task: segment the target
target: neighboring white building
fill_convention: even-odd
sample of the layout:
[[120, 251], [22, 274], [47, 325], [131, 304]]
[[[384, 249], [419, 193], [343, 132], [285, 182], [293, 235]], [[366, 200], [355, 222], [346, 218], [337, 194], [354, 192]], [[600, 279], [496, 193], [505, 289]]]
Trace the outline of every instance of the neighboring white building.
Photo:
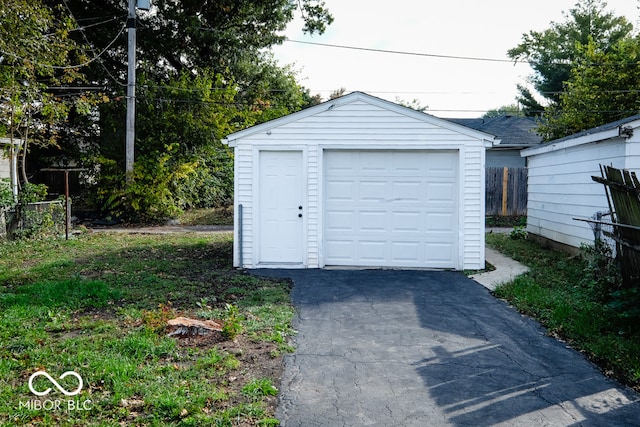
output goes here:
[[10, 159], [3, 148], [4, 147], [0, 147], [0, 179], [5, 178], [10, 178], [11, 176], [11, 163]]
[[23, 141], [19, 139], [13, 139], [0, 137], [0, 179], [4, 178], [8, 178], [10, 181], [13, 193], [16, 198], [18, 193], [18, 183], [17, 154], [19, 149], [22, 145]]
[[601, 176], [600, 165], [606, 165], [621, 169], [627, 169], [637, 172], [640, 168], [640, 115], [638, 115], [591, 129], [529, 149], [523, 150], [520, 155], [527, 158], [528, 170], [528, 198], [527, 231], [531, 234], [578, 249], [582, 243], [593, 244], [594, 236], [591, 226], [586, 222], [574, 220], [574, 218], [591, 218], [598, 212], [610, 212], [604, 186], [592, 180], [591, 176]]
[[234, 266], [243, 268], [276, 267], [320, 268], [328, 266], [470, 269], [484, 268], [484, 176], [485, 148], [494, 142], [493, 136], [359, 92], [354, 93], [230, 135], [223, 141], [235, 149], [234, 175], [235, 181]]

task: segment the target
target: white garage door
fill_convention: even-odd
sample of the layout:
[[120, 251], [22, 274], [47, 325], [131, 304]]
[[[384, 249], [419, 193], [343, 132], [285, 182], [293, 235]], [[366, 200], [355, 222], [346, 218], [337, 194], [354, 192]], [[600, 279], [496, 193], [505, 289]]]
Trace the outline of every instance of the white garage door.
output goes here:
[[325, 265], [407, 267], [458, 268], [458, 241], [457, 230], [458, 224], [457, 193], [458, 151], [400, 150], [327, 150], [324, 154], [324, 168], [325, 176], [324, 199], [325, 212], [324, 219]]

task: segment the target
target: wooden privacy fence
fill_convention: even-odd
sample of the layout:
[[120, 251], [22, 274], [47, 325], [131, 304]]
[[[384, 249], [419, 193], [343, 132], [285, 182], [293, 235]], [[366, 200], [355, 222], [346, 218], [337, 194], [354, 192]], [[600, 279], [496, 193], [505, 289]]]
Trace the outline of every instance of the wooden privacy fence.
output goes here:
[[607, 198], [612, 216], [613, 233], [604, 233], [616, 241], [616, 254], [619, 260], [623, 279], [623, 284], [627, 286], [637, 285], [637, 281], [640, 277], [640, 182], [635, 173], [627, 170], [621, 170], [608, 166], [600, 166], [601, 172], [601, 177], [592, 176], [593, 180], [604, 185]]
[[484, 170], [486, 174], [485, 215], [502, 216], [507, 216], [526, 215], [527, 211], [527, 168], [488, 167]]

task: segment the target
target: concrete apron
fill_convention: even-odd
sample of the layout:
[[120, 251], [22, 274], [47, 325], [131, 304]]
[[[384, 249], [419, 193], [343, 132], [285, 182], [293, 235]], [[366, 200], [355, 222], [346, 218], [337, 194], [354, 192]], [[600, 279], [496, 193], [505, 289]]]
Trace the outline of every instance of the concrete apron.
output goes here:
[[494, 290], [498, 285], [512, 281], [516, 277], [527, 272], [528, 268], [520, 263], [503, 255], [499, 252], [491, 248], [485, 247], [485, 255], [486, 261], [495, 267], [495, 270], [470, 276], [470, 278], [476, 281], [490, 290]]
[[255, 270], [254, 275], [288, 277], [294, 279], [293, 300], [298, 312], [295, 324], [298, 333], [295, 338], [296, 352], [286, 356], [277, 416], [283, 426], [561, 426], [584, 425], [621, 426], [640, 425], [640, 404], [635, 393], [606, 378], [580, 354], [545, 334], [545, 330], [532, 320], [522, 316], [503, 302], [494, 298], [484, 287], [456, 272], [384, 270]]

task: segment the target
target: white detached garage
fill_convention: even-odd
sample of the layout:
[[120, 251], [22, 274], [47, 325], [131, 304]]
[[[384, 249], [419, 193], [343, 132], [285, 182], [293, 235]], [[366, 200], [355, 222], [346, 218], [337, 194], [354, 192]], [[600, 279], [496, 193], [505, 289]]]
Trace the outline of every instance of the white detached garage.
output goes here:
[[477, 269], [484, 267], [484, 169], [485, 147], [493, 141], [493, 136], [359, 92], [354, 93], [230, 135], [223, 141], [235, 149], [234, 175], [235, 181], [234, 266], [245, 268], [320, 268], [328, 266], [411, 268]]

